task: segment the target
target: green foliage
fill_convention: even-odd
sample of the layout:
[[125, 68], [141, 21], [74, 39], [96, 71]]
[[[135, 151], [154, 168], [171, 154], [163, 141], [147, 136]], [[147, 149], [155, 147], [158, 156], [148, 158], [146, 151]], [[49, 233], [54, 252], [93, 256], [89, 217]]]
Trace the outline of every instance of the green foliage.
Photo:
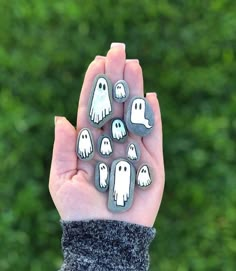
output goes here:
[[75, 124], [77, 103], [86, 67], [97, 54], [105, 54], [112, 40], [126, 42], [128, 58], [138, 58], [142, 64], [146, 90], [157, 89], [162, 110], [164, 134], [164, 146], [166, 170], [166, 187], [163, 201], [156, 224], [158, 235], [151, 247], [151, 270], [169, 271], [206, 270], [215, 270], [234, 271], [236, 264], [236, 194], [235, 190], [236, 134], [236, 78], [236, 18], [235, 14], [236, 2], [229, 0], [191, 1], [144, 0], [102, 1], [10, 0], [1, 0], [0, 17], [0, 153], [1, 162], [0, 173], [1, 178], [0, 187], [0, 270], [7, 271], [16, 270], [56, 270], [61, 263], [59, 218], [50, 198], [47, 188], [53, 138], [53, 115], [64, 115]]

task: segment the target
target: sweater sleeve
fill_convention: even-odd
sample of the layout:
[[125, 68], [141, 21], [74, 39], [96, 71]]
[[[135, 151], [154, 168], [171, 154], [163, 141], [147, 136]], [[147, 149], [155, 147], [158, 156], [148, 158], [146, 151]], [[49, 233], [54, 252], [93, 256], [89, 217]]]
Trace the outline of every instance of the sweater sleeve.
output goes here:
[[64, 262], [60, 270], [61, 271], [92, 271], [90, 270], [103, 271], [120, 271], [118, 270], [127, 271], [139, 271], [148, 270], [149, 266], [149, 245], [154, 238], [156, 233], [155, 229], [125, 222], [108, 220], [90, 220], [86, 221], [61, 221], [63, 233], [62, 238], [62, 247], [64, 258]]

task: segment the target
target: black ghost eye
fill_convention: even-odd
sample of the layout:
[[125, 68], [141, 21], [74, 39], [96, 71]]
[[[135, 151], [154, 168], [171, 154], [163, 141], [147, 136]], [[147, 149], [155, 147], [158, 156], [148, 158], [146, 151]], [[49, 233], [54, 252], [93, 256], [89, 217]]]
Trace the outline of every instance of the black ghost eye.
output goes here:
[[84, 135], [82, 135], [82, 139], [84, 139]]
[[116, 128], [118, 128], [118, 123], [115, 123]]
[[122, 167], [120, 165], [119, 167], [119, 171], [121, 171]]
[[141, 110], [142, 106], [141, 102], [139, 105], [139, 109]]
[[120, 89], [121, 87], [122, 86], [117, 86], [117, 89]]
[[106, 90], [106, 86], [107, 85], [103, 84], [103, 90]]
[[138, 107], [137, 103], [135, 103], [135, 109], [139, 108]]
[[119, 122], [118, 126], [121, 127], [121, 124]]
[[124, 167], [124, 171], [128, 170], [127, 169], [127, 167]]
[[87, 135], [85, 135], [85, 138], [87, 138]]
[[146, 173], [146, 170], [144, 170], [144, 173]]
[[143, 174], [144, 170], [144, 169], [142, 169], [141, 171]]
[[101, 90], [102, 86], [102, 83], [99, 83], [99, 87]]

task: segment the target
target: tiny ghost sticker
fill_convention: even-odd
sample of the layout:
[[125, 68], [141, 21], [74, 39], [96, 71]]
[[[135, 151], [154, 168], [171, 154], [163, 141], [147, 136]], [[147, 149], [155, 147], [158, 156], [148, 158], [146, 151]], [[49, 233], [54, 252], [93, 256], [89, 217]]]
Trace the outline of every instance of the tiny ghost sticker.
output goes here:
[[145, 136], [151, 133], [152, 130], [154, 125], [154, 114], [152, 109], [148, 102], [145, 98], [136, 96], [131, 99], [128, 106], [126, 117], [126, 124], [129, 131], [140, 136]]
[[123, 159], [118, 159], [113, 162], [111, 166], [110, 181], [109, 190], [108, 209], [114, 212], [120, 212], [128, 210], [132, 205], [133, 201], [134, 192], [135, 178], [135, 170], [132, 164], [127, 161]]
[[145, 188], [145, 187], [149, 186], [152, 182], [150, 174], [149, 167], [147, 165], [143, 165], [143, 167], [142, 165], [138, 171], [137, 176], [137, 182], [138, 186]]
[[135, 162], [139, 160], [140, 158], [140, 154], [141, 156], [140, 150], [137, 144], [135, 143], [131, 143], [128, 145], [127, 152], [127, 156], [129, 160]]
[[94, 147], [93, 138], [91, 132], [90, 133], [89, 129], [83, 128], [79, 133], [77, 138], [76, 151], [78, 157], [82, 160], [89, 160], [93, 158], [94, 152]]
[[96, 164], [95, 171], [95, 186], [100, 192], [104, 192], [108, 189], [109, 181], [109, 170], [108, 166], [104, 163], [103, 162], [99, 162]]
[[112, 114], [112, 85], [110, 80], [106, 75], [100, 74], [95, 78], [93, 86], [91, 93], [89, 105], [88, 109], [89, 119], [92, 125], [97, 128], [100, 128], [111, 118]]
[[124, 102], [128, 99], [129, 95], [129, 88], [127, 82], [123, 80], [120, 80], [116, 82], [113, 88], [113, 97], [115, 101], [120, 103]]
[[105, 157], [109, 157], [112, 154], [113, 150], [113, 146], [112, 141], [109, 136], [103, 135], [100, 138], [99, 136], [98, 143], [98, 152], [99, 152], [101, 156]]
[[117, 142], [120, 143], [126, 142], [125, 141], [127, 137], [128, 136], [126, 126], [122, 119], [117, 118], [115, 119], [113, 119], [111, 125], [111, 131], [112, 139]]

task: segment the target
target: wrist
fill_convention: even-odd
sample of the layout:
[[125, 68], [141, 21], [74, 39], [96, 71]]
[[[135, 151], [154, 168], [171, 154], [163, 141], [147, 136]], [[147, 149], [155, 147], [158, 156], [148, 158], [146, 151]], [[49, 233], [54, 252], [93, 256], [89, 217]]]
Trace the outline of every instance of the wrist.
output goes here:
[[64, 265], [76, 266], [77, 269], [71, 269], [74, 270], [82, 270], [84, 264], [84, 268], [103, 268], [100, 270], [147, 270], [149, 261], [148, 248], [155, 235], [155, 229], [125, 222], [108, 220], [86, 220], [84, 221], [61, 221], [63, 233], [62, 243], [65, 261]]

